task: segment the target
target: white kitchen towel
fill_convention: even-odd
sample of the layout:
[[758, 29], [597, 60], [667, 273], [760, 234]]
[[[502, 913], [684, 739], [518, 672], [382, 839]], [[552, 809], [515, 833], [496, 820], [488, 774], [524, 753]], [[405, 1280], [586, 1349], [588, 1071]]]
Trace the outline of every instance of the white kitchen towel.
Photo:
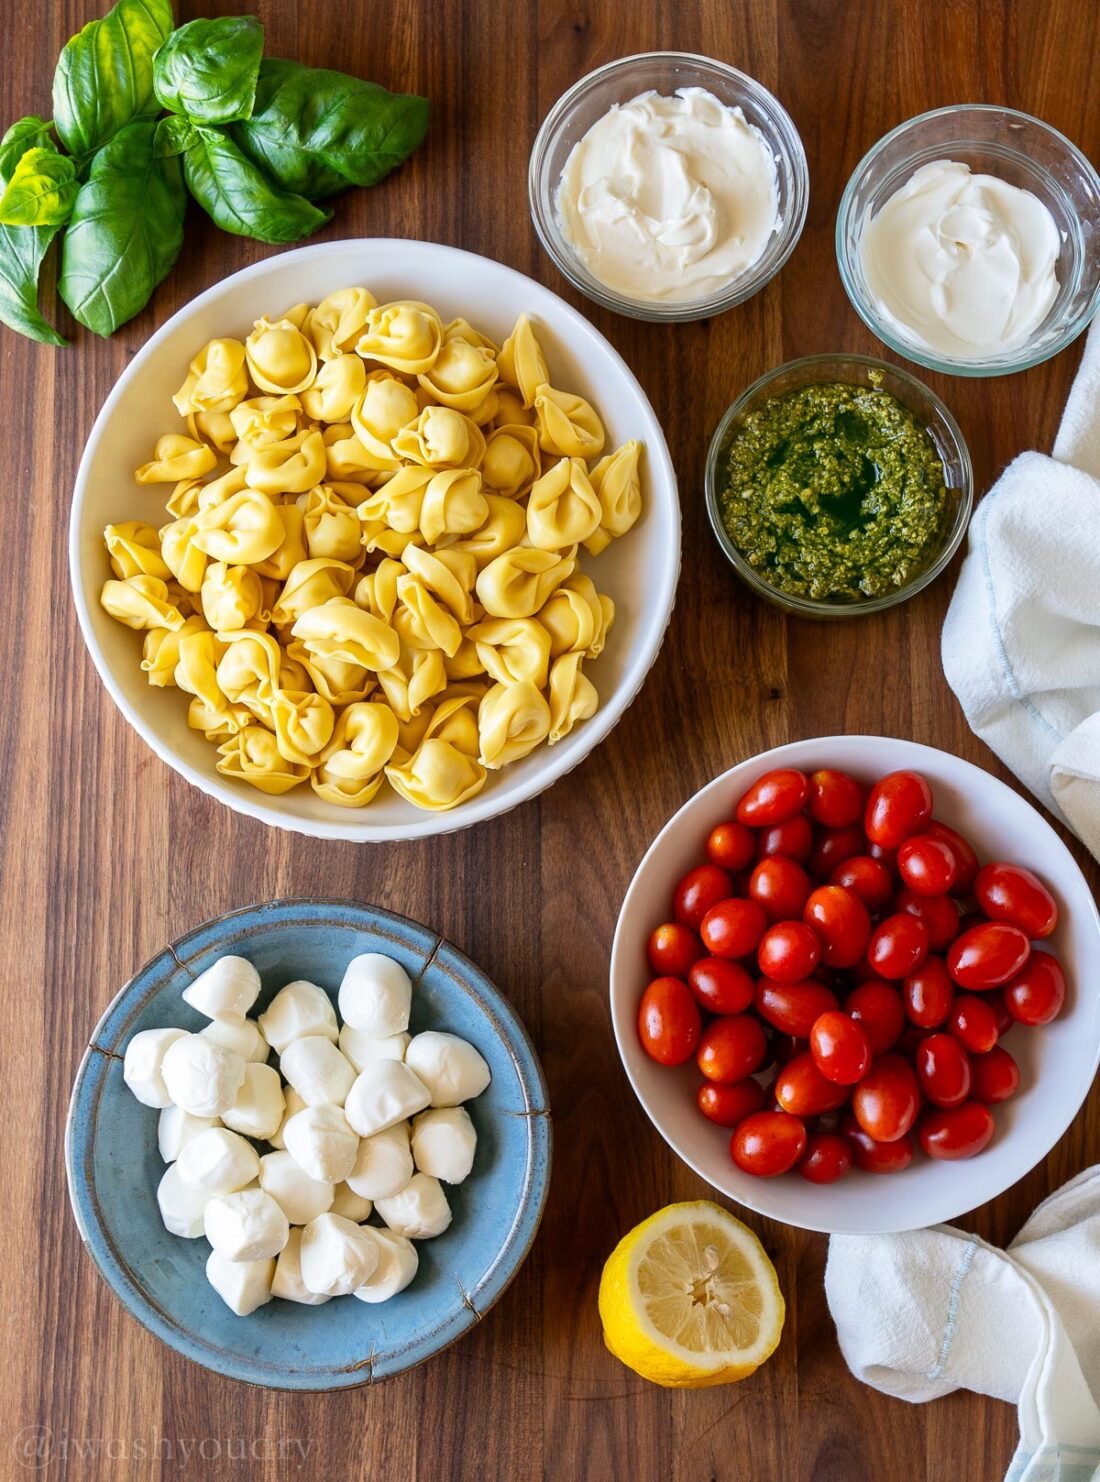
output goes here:
[[855, 1377], [888, 1394], [921, 1403], [963, 1388], [1017, 1404], [1021, 1439], [1005, 1482], [1100, 1482], [1100, 1169], [1088, 1169], [1041, 1204], [1005, 1252], [948, 1225], [886, 1236], [834, 1236], [830, 1243], [825, 1285], [842, 1352]]
[[942, 632], [944, 672], [972, 728], [1018, 777], [1100, 857], [1100, 319], [1092, 326], [1051, 457], [1031, 451], [1016, 457], [982, 501], [970, 525], [969, 548]]

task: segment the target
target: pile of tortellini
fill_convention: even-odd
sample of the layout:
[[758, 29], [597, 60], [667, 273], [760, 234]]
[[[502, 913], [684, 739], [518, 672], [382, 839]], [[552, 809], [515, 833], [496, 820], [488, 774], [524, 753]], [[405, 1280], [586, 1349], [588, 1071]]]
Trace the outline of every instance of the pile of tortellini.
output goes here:
[[615, 606], [579, 568], [579, 548], [596, 556], [634, 524], [641, 510], [639, 442], [607, 452], [601, 418], [584, 397], [554, 387], [532, 324], [524, 314], [500, 349], [462, 318], [445, 325], [433, 307], [413, 300], [381, 304], [359, 286], [258, 322], [246, 340], [214, 339], [198, 353], [173, 400], [188, 430], [164, 435], [136, 476], [140, 484], [173, 484], [162, 527], [131, 520], [104, 531], [113, 575], [103, 586], [101, 604], [112, 617], [145, 634], [141, 666], [153, 686], [176, 686], [190, 697], [188, 724], [218, 746], [217, 771], [274, 795], [308, 782], [322, 800], [353, 809], [370, 803], [385, 778], [404, 799], [423, 809], [449, 810], [478, 794], [489, 773], [559, 740], [597, 709], [598, 696], [583, 664], [601, 653]]

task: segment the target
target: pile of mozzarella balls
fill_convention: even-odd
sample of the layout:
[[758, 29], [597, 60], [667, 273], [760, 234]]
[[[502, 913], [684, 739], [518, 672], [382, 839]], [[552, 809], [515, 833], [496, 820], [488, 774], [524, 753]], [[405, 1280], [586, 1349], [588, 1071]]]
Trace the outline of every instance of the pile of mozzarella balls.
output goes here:
[[[198, 1034], [174, 1028], [141, 1030], [127, 1043], [123, 1079], [140, 1103], [160, 1110], [158, 1144], [167, 1167], [156, 1192], [163, 1223], [172, 1234], [190, 1239], [205, 1235], [212, 1248], [205, 1269], [210, 1283], [236, 1315], [248, 1315], [274, 1296], [311, 1306], [348, 1294], [370, 1304], [386, 1300], [409, 1286], [418, 1268], [415, 1240], [438, 1236], [453, 1218], [443, 1184], [459, 1184], [473, 1168], [476, 1132], [463, 1103], [480, 1095], [490, 1082], [489, 1066], [474, 1046], [447, 1032], [428, 1031], [409, 1036], [412, 981], [398, 962], [371, 952], [349, 962], [338, 993], [340, 1020], [325, 989], [303, 979], [284, 985], [258, 1019], [246, 1017], [260, 994], [261, 980], [253, 963], [232, 954], [219, 959], [184, 991], [183, 999], [211, 1022]], [[279, 1057], [278, 1069], [267, 1063], [272, 1050]], [[373, 1211], [383, 1224], [366, 1224]]]

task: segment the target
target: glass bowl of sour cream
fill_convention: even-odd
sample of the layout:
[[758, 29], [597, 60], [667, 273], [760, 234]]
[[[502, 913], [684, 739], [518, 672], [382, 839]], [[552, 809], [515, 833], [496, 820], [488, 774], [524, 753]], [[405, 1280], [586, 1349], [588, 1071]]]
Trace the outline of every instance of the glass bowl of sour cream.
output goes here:
[[858, 314], [881, 341], [912, 362], [950, 374], [975, 377], [1007, 374], [1029, 368], [1055, 355], [1086, 328], [1100, 303], [1100, 176], [1079, 149], [1052, 127], [1023, 113], [994, 105], [963, 105], [921, 114], [891, 131], [864, 156], [847, 184], [836, 219], [836, 249], [842, 282]]
[[751, 77], [719, 61], [688, 53], [654, 52], [615, 60], [582, 78], [559, 99], [542, 123], [531, 152], [528, 181], [531, 216], [542, 244], [565, 277], [594, 302], [633, 318], [660, 321], [692, 321], [716, 315], [749, 298], [774, 276], [792, 253], [804, 225], [808, 201], [808, 170], [803, 146], [791, 118], [774, 96]]

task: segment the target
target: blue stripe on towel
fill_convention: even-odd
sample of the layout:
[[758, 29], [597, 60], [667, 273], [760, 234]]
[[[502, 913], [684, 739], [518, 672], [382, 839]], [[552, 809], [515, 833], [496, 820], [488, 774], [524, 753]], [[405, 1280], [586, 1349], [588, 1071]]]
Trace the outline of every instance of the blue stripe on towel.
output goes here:
[[1017, 1452], [1004, 1482], [1093, 1482], [1100, 1470], [1100, 1450], [1069, 1445], [1048, 1445], [1033, 1453]]
[[939, 1357], [934, 1367], [929, 1371], [927, 1376], [930, 1381], [938, 1380], [944, 1372], [956, 1329], [957, 1315], [961, 1286], [971, 1266], [977, 1245], [972, 1236], [968, 1243], [952, 1280], [949, 1296], [947, 1315]]

